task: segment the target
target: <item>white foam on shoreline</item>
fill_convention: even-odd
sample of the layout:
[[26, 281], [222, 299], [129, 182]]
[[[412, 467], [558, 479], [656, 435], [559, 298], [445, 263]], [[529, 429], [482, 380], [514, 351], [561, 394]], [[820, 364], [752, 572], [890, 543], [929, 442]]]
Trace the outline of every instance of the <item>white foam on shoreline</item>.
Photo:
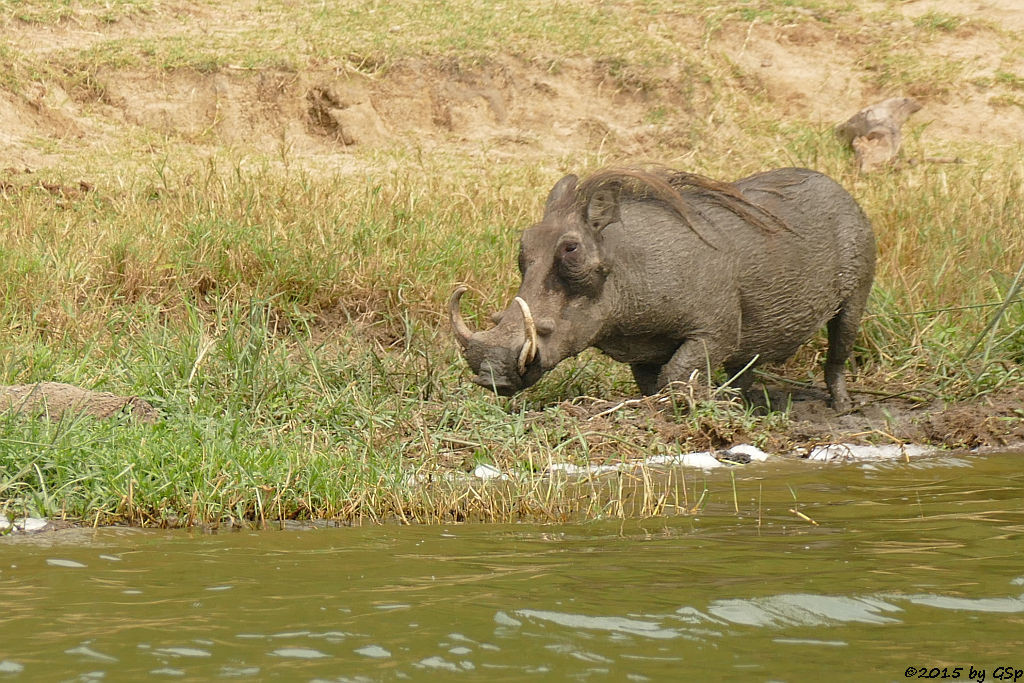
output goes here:
[[909, 444], [863, 445], [849, 444], [832, 444], [813, 448], [806, 458], [811, 461], [828, 462], [856, 462], [898, 459], [902, 460], [923, 455], [936, 450], [921, 445]]
[[8, 518], [4, 515], [0, 514], [0, 532], [20, 532], [18, 531], [29, 532], [40, 531], [47, 526], [48, 520], [42, 518], [28, 517], [16, 518], [12, 520]]
[[[936, 452], [935, 448], [913, 444], [866, 445], [850, 444], [832, 444], [813, 447], [809, 452], [780, 455], [772, 455], [751, 444], [739, 444], [723, 451], [703, 451], [670, 455], [656, 455], [640, 460], [608, 464], [580, 465], [572, 463], [552, 463], [542, 471], [541, 476], [597, 476], [614, 472], [630, 471], [647, 467], [687, 467], [708, 471], [747, 462], [786, 461], [802, 460], [821, 463], [843, 463], [893, 461], [904, 461]], [[484, 464], [476, 467], [471, 474], [472, 478], [486, 481], [494, 479], [509, 480], [514, 476], [492, 465]]]

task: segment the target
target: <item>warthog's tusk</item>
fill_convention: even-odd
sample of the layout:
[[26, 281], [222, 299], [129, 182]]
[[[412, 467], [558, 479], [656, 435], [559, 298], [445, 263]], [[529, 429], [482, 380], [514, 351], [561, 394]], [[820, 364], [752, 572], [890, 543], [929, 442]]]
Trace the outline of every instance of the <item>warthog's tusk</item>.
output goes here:
[[449, 313], [451, 322], [456, 338], [463, 349], [467, 348], [472, 337], [472, 333], [462, 318], [460, 308], [460, 300], [462, 296], [468, 289], [466, 286], [459, 286], [453, 293], [449, 301]]
[[522, 311], [526, 338], [520, 353], [518, 361], [518, 367], [520, 375], [525, 374], [526, 366], [536, 357], [537, 349], [537, 335], [535, 323], [529, 307], [524, 299], [517, 296], [514, 301], [520, 306]]

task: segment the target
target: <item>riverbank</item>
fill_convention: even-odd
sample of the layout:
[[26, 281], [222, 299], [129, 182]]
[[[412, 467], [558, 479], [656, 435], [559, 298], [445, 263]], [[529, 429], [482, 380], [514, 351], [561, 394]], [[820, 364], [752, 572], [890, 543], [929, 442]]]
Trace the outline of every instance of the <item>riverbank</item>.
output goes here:
[[[0, 54], [0, 215], [5, 240], [0, 259], [0, 384], [58, 382], [142, 400], [156, 412], [152, 425], [121, 415], [106, 420], [70, 414], [50, 421], [0, 414], [0, 514], [103, 524], [185, 525], [294, 519], [357, 521], [517, 518], [557, 510], [545, 488], [468, 500], [464, 490], [410, 488], [407, 482], [490, 466], [503, 473], [533, 474], [554, 462], [596, 466], [749, 444], [776, 455], [827, 443], [914, 444], [961, 449], [1010, 444], [1021, 439], [1024, 308], [1019, 290], [1023, 250], [1024, 14], [1009, 1], [951, 9], [932, 3], [880, 3], [858, 10], [841, 3], [591, 3], [549, 9], [518, 2], [495, 7], [351, 3], [314, 8], [284, 2], [33, 1], [3, 8], [0, 21], [10, 41]], [[641, 400], [627, 369], [591, 351], [564, 363], [531, 390], [508, 400], [472, 386], [447, 328], [443, 304], [457, 283], [467, 283], [466, 318], [478, 328], [515, 293], [517, 234], [540, 216], [546, 192], [564, 173], [649, 160], [726, 180], [788, 164], [816, 168], [838, 179], [861, 203], [879, 235], [879, 271], [849, 378], [858, 411], [839, 417], [824, 404], [822, 333], [784, 365], [766, 369], [767, 407], [754, 411], [728, 395], [680, 392]], [[900, 163], [863, 176], [832, 127], [871, 102], [895, 95], [911, 95], [924, 106], [905, 125]]]

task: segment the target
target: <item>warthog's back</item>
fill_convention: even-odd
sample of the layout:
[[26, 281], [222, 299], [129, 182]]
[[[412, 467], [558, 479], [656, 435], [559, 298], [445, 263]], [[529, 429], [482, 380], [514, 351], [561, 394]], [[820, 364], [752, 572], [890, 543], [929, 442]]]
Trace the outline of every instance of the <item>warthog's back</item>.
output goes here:
[[838, 184], [826, 176], [809, 170], [786, 168], [759, 174], [735, 183], [746, 197], [778, 218], [785, 225], [783, 229], [769, 231], [747, 224], [737, 230], [745, 238], [732, 240], [732, 244], [740, 263], [736, 273], [741, 295], [741, 343], [736, 356], [746, 358], [758, 353], [763, 360], [784, 360], [828, 321], [851, 296], [866, 295], [873, 279], [875, 256], [875, 240], [870, 223], [854, 199]]

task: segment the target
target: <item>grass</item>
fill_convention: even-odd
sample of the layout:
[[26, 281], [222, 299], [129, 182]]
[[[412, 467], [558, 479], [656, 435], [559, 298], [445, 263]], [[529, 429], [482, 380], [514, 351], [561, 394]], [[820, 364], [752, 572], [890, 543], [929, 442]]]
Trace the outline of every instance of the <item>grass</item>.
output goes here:
[[[479, 326], [516, 291], [515, 245], [519, 231], [536, 219], [559, 167], [583, 172], [628, 156], [617, 147], [563, 159], [493, 157], [465, 147], [426, 152], [414, 142], [350, 153], [357, 171], [319, 166], [287, 148], [254, 150], [125, 126], [111, 144], [39, 143], [62, 161], [27, 175], [7, 171], [0, 200], [0, 327], [0, 383], [59, 381], [146, 398], [166, 416], [156, 426], [76, 417], [52, 422], [0, 415], [0, 512], [151, 525], [251, 523], [294, 518], [383, 521], [515, 520], [687, 513], [703, 505], [709, 484], [648, 470], [578, 481], [536, 477], [551, 461], [615, 461], [761, 439], [784, 426], [785, 414], [756, 415], [727, 396], [670, 395], [659, 405], [639, 401], [594, 420], [596, 397], [617, 403], [635, 394], [627, 369], [591, 352], [565, 363], [522, 396], [500, 400], [469, 384], [444, 320], [444, 302], [456, 283], [468, 283], [467, 319]], [[852, 35], [866, 20], [841, 2], [729, 3], [706, 10], [698, 3], [350, 3], [331, 7], [267, 1], [255, 13], [228, 6], [237, 30], [196, 33], [194, 22], [154, 2], [38, 2], [6, 6], [2, 20], [33, 25], [178, 21], [183, 30], [35, 52], [21, 43], [2, 48], [0, 63], [17, 65], [1, 86], [14, 95], [37, 83], [62, 84], [92, 114], [105, 107], [101, 73], [122, 69], [148, 74], [320, 68], [356, 69], [381, 80], [402, 60], [425, 59], [442, 69], [471, 71], [500, 53], [552, 72], [580, 56], [592, 59], [621, 91], [652, 99], [646, 123], [664, 132], [660, 159], [724, 179], [778, 165], [805, 165], [827, 172], [853, 191], [877, 226], [880, 258], [877, 281], [856, 354], [862, 386], [893, 391], [921, 388], [949, 400], [968, 399], [1020, 383], [1024, 351], [1024, 303], [1019, 302], [1024, 233], [1024, 167], [1021, 146], [989, 147], [963, 140], [940, 152], [971, 159], [970, 164], [913, 166], [874, 176], [855, 176], [850, 154], [819, 123], [779, 118], [773, 105], [710, 47], [697, 57], [672, 30], [681, 13], [698, 12], [697, 41], [750, 23], [815, 22]], [[922, 50], [891, 51], [895, 35], [882, 33], [863, 48], [880, 87], [953, 88], [971, 74]], [[821, 335], [779, 372], [820, 382]], [[946, 33], [960, 26], [955, 17], [935, 14], [909, 24], [914, 31]], [[470, 483], [458, 473], [492, 463], [511, 479]], [[671, 84], [664, 71], [681, 51], [695, 83]], [[905, 155], [921, 156], [913, 120], [906, 130]], [[1000, 72], [989, 87], [1018, 91], [1020, 83]]]
[[57, 24], [85, 19], [90, 19], [103, 23], [113, 23], [122, 19], [152, 12], [155, 6], [151, 0], [7, 0], [3, 9], [2, 17], [13, 19], [26, 24]]
[[[511, 412], [460, 384], [457, 364], [449, 356], [433, 371], [429, 348], [441, 345], [436, 331], [409, 330], [406, 339], [387, 350], [371, 348], [356, 335], [332, 344], [330, 353], [313, 344], [308, 328], [283, 338], [272, 331], [267, 305], [250, 302], [248, 306], [225, 305], [204, 315], [192, 308], [176, 330], [157, 320], [142, 320], [131, 337], [112, 337], [98, 370], [106, 382], [137, 390], [168, 416], [156, 426], [74, 417], [50, 423], [7, 414], [0, 422], [0, 493], [10, 513], [85, 518], [98, 524], [119, 521], [149, 525], [251, 522], [291, 518], [328, 518], [355, 521], [456, 521], [487, 518], [566, 519], [577, 514], [606, 514], [627, 504], [622, 497], [578, 496], [580, 486], [608, 487], [607, 480], [565, 481], [535, 480], [529, 474], [553, 460], [587, 459], [591, 445], [615, 434], [581, 433], [557, 410], [536, 417], [521, 407]], [[519, 486], [491, 486], [497, 500], [444, 475], [459, 453], [475, 462], [496, 463], [515, 476]], [[657, 479], [642, 471], [643, 490], [630, 489], [651, 514], [664, 510], [680, 473]], [[668, 451], [654, 439], [649, 452]]]
[[915, 27], [927, 30], [949, 33], [954, 32], [963, 25], [966, 21], [964, 17], [931, 10], [914, 19], [913, 23]]

